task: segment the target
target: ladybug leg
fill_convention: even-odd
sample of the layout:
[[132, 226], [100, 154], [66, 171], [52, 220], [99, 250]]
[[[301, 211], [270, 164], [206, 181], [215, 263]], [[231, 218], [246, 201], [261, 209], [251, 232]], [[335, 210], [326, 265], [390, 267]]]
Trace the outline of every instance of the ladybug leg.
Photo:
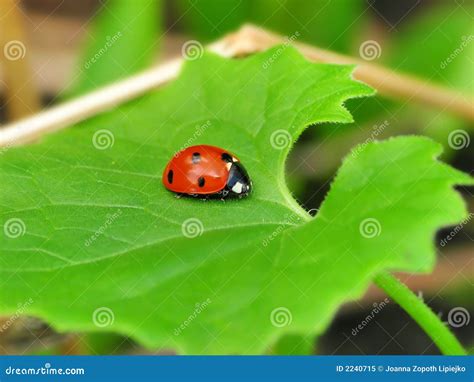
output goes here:
[[180, 193], [175, 193], [175, 198], [180, 199], [183, 195]]

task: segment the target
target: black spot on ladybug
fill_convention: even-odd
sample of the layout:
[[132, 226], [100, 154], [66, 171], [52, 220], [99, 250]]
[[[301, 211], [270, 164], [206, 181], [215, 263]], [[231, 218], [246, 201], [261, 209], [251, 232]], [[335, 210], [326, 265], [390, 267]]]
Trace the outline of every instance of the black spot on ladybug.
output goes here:
[[172, 184], [173, 182], [173, 170], [169, 170], [168, 174], [167, 175], [168, 183]]
[[192, 163], [195, 164], [199, 163], [201, 160], [201, 156], [199, 152], [196, 152], [192, 154]]
[[228, 163], [232, 163], [233, 161], [231, 155], [230, 155], [227, 153], [222, 153], [221, 158], [224, 161]]
[[199, 187], [203, 187], [205, 185], [205, 181], [204, 177], [199, 177], [198, 182]]

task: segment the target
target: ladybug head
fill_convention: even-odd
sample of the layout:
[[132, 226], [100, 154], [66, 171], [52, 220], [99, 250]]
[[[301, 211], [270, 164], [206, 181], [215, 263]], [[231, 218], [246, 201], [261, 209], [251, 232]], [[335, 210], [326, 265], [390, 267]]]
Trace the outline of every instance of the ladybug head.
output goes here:
[[246, 196], [251, 192], [252, 184], [246, 170], [241, 164], [240, 162], [233, 162], [230, 168], [227, 182], [226, 187], [230, 194], [239, 197]]

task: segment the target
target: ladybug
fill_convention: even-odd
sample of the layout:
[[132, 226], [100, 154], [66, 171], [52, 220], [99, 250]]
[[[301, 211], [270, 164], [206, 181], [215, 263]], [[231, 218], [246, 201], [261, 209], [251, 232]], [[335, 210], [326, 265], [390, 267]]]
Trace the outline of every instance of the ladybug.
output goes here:
[[248, 195], [252, 188], [252, 183], [245, 169], [238, 159], [232, 154], [218, 147], [207, 145], [196, 145], [184, 149], [178, 152], [168, 163], [163, 173], [162, 180], [164, 186], [169, 190], [181, 195], [197, 197], [206, 199], [215, 197], [223, 199], [229, 197], [236, 197], [240, 198]]

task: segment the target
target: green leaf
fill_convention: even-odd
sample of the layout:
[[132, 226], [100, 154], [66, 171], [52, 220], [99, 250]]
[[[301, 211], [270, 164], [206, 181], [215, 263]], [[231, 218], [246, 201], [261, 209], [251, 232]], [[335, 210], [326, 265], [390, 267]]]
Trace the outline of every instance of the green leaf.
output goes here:
[[224, 1], [214, 0], [176, 0], [171, 3], [180, 15], [179, 21], [183, 26], [187, 33], [205, 41], [219, 38], [224, 34], [236, 29], [250, 18], [252, 2], [248, 0], [228, 0]]
[[92, 30], [86, 44], [84, 56], [81, 58], [78, 70], [79, 75], [72, 87], [67, 93], [68, 97], [78, 95], [125, 77], [149, 66], [157, 54], [160, 42], [158, 34], [161, 28], [161, 0], [111, 0], [102, 5], [100, 12], [93, 21]]
[[[422, 80], [436, 83], [469, 94], [474, 94], [474, 76], [471, 75], [474, 58], [474, 25], [472, 21], [474, 14], [473, 4], [449, 2], [441, 2], [430, 7], [397, 26], [397, 32], [390, 34], [389, 38], [379, 41], [382, 49], [380, 59], [394, 70], [416, 75]], [[335, 131], [333, 125], [323, 126], [317, 131], [320, 138], [325, 141], [323, 149], [335, 154], [330, 159], [324, 161], [324, 169], [317, 172], [318, 176], [325, 177], [328, 171], [334, 171], [335, 163], [339, 163], [340, 153], [347, 153], [349, 148], [356, 142], [363, 142], [372, 135], [374, 126], [380, 126], [386, 119], [390, 125], [378, 138], [390, 135], [397, 135], [418, 131], [444, 145], [443, 159], [448, 160], [458, 153], [448, 144], [451, 140], [450, 133], [458, 129], [469, 131], [474, 128], [471, 122], [440, 108], [435, 108], [414, 102], [388, 99], [379, 94], [375, 97], [354, 100], [347, 105], [356, 122]], [[316, 158], [306, 158], [312, 167]]]
[[[342, 105], [346, 99], [372, 94], [372, 90], [351, 78], [352, 67], [310, 63], [292, 48], [281, 46], [244, 59], [230, 60], [209, 54], [185, 65], [179, 78], [163, 89], [27, 147], [11, 149], [0, 158], [0, 220], [5, 232], [0, 237], [0, 313], [14, 313], [23, 301], [27, 301], [21, 312], [41, 317], [60, 330], [121, 332], [152, 348], [172, 348], [185, 353], [261, 353], [281, 335], [294, 333], [317, 334], [324, 330], [340, 303], [361, 296], [373, 275], [382, 270], [427, 271], [434, 265], [432, 235], [439, 226], [454, 223], [465, 217], [464, 203], [451, 186], [458, 183], [472, 183], [471, 179], [434, 159], [441, 147], [425, 138], [401, 138], [360, 147], [345, 161], [317, 217], [313, 219], [294, 201], [285, 184], [284, 164], [291, 145], [306, 126], [324, 121], [351, 122], [351, 117]], [[228, 149], [242, 160], [254, 182], [254, 192], [246, 199], [223, 202], [176, 198], [162, 186], [160, 176], [166, 163], [179, 148], [194, 144], [212, 144]], [[369, 240], [360, 234], [360, 224], [367, 219], [377, 219], [381, 227], [381, 234]]]

